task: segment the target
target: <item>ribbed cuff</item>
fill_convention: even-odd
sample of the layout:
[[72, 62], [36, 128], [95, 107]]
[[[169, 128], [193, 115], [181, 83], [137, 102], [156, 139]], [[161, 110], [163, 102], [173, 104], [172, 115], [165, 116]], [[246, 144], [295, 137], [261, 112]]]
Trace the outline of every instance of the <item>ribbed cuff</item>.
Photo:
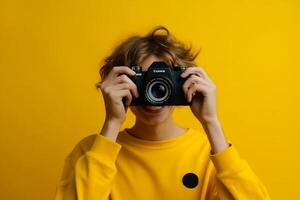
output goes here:
[[237, 171], [243, 167], [243, 160], [241, 160], [238, 153], [234, 146], [231, 144], [229, 144], [230, 146], [221, 152], [219, 152], [215, 154], [210, 155], [210, 157], [216, 169], [217, 173], [228, 173]]
[[102, 135], [98, 134], [95, 139], [93, 144], [90, 150], [93, 153], [99, 156], [101, 156], [102, 159], [107, 160], [111, 160], [115, 161], [122, 146], [116, 142], [113, 141]]

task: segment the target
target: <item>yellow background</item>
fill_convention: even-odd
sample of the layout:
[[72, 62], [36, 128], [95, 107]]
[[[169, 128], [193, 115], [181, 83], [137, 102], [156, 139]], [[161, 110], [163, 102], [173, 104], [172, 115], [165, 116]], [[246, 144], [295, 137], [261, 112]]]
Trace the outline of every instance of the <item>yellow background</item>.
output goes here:
[[[35, 0], [21, 1], [7, 0], [0, 3], [0, 62], [1, 66], [0, 71], [0, 132], [0, 200], [31, 200], [51, 199], [62, 170], [64, 159], [78, 141], [88, 135], [96, 133], [101, 129], [105, 115], [103, 100], [100, 92], [95, 89], [94, 85], [99, 79], [98, 70], [103, 58], [108, 55], [117, 44], [133, 34], [144, 34], [157, 25], [164, 25], [181, 41], [193, 45], [195, 50], [202, 49], [196, 62], [206, 70], [217, 86], [217, 102], [218, 112], [225, 134], [236, 146], [241, 156], [247, 160], [252, 168], [264, 183], [273, 199], [300, 199], [299, 188], [299, 149], [300, 143], [299, 114], [299, 87], [300, 81], [299, 66], [299, 12], [300, 4], [297, 0], [207, 1], [153, 1], [121, 0], [97, 1], [93, 0], [77, 1], [41, 1]], [[201, 129], [200, 124], [196, 121], [188, 108], [178, 108], [174, 114], [176, 121], [185, 126], [190, 126]], [[122, 128], [130, 126], [134, 123], [133, 114], [128, 112], [128, 117]]]

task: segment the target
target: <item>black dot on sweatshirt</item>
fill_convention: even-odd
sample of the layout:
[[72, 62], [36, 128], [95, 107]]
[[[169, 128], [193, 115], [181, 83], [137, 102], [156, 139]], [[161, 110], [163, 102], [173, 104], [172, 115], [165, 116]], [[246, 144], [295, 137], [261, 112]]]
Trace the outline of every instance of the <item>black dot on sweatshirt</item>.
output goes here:
[[197, 186], [198, 184], [198, 178], [196, 174], [192, 173], [188, 173], [184, 175], [182, 179], [183, 184], [187, 187], [189, 188], [193, 188]]

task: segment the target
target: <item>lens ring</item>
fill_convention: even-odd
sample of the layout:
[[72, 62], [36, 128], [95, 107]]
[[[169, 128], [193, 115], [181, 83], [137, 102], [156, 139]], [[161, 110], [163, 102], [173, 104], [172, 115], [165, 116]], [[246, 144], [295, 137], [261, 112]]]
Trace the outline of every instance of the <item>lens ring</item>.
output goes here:
[[[168, 100], [171, 94], [171, 86], [169, 82], [165, 79], [161, 78], [156, 78], [154, 79], [153, 79], [149, 82], [147, 84], [145, 88], [145, 96], [147, 100], [153, 104], [160, 104]], [[152, 88], [158, 83], [162, 85], [165, 89], [166, 87], [166, 91], [164, 96], [160, 98], [155, 97], [152, 93]]]
[[[168, 91], [166, 90], [167, 86], [164, 82], [158, 81], [157, 82], [153, 82], [149, 87], [148, 92], [149, 90], [149, 94], [151, 98], [152, 99], [156, 101], [161, 101], [167, 97], [168, 95]], [[161, 92], [157, 90], [162, 89], [164, 90], [162, 95], [158, 93]], [[157, 88], [158, 87], [160, 88]]]

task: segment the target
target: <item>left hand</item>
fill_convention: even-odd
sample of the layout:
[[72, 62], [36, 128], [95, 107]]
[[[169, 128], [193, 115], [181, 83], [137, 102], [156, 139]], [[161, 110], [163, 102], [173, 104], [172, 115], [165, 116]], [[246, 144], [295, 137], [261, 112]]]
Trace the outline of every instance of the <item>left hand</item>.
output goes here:
[[206, 123], [211, 121], [217, 119], [216, 102], [216, 87], [205, 71], [200, 67], [188, 67], [181, 75], [181, 77], [185, 78], [191, 74], [191, 76], [187, 79], [183, 85], [183, 90], [185, 94], [187, 100], [192, 102], [190, 107], [193, 113], [196, 117], [201, 123]]

